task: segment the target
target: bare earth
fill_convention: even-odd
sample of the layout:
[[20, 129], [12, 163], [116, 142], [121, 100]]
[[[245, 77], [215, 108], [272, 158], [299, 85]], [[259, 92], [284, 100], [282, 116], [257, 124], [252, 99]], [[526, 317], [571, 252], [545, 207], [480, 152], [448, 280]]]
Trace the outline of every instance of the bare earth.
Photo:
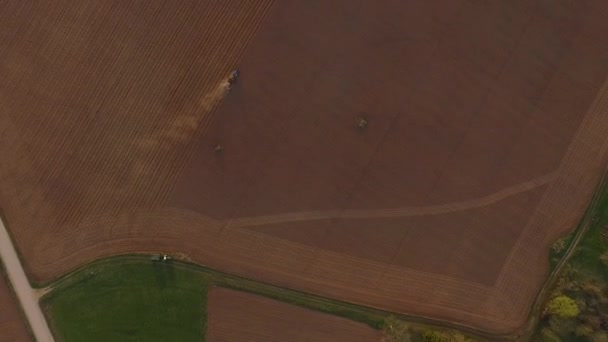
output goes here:
[[26, 326], [25, 321], [21, 313], [17, 303], [6, 282], [4, 274], [0, 274], [0, 342], [29, 341], [33, 341], [32, 337], [30, 336]]
[[307, 341], [324, 342], [346, 341], [361, 342], [380, 342], [383, 336], [380, 332], [360, 323], [299, 307], [247, 293], [220, 288], [211, 288], [208, 293], [207, 326], [206, 340], [210, 342], [230, 342], [234, 341], [267, 342], [303, 342]]
[[[29, 283], [18, 256], [4, 224], [0, 218], [0, 255], [4, 268], [5, 273], [18, 299], [20, 305], [31, 328], [37, 342], [53, 342], [54, 340], [39, 303], [37, 294], [32, 288]], [[13, 303], [7, 303], [6, 308], [8, 318], [12, 313], [13, 317], [12, 323], [14, 331], [7, 332], [7, 335], [23, 336], [24, 340], [32, 340], [29, 335], [22, 320], [18, 320], [20, 313], [15, 307]], [[0, 303], [6, 302], [10, 299], [7, 295], [8, 291], [3, 277], [0, 281]], [[0, 342], [3, 337], [2, 330], [2, 326], [0, 323]], [[2, 310], [5, 310], [5, 306], [2, 306]]]
[[[604, 0], [479, 2], [471, 1], [389, 1], [381, 6], [368, 0], [306, 1], [132, 1], [30, 2], [10, 0], [0, 4], [0, 200], [30, 277], [45, 282], [89, 261], [113, 254], [152, 251], [179, 253], [196, 262], [263, 281], [370, 306], [464, 324], [493, 332], [512, 332], [520, 328], [548, 270], [548, 244], [575, 227], [605, 167], [608, 149], [608, 43], [608, 5]], [[227, 93], [225, 79], [237, 65], [242, 72], [238, 83]], [[365, 129], [355, 127], [361, 117], [369, 121]]]

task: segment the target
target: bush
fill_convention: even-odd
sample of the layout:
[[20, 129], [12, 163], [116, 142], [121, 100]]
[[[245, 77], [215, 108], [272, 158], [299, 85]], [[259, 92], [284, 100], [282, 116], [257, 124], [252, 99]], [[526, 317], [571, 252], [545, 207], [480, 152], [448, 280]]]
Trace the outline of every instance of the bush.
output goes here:
[[454, 332], [454, 331], [450, 333], [450, 336], [449, 341], [452, 342], [474, 342], [474, 340], [466, 336], [459, 332]]
[[576, 317], [580, 312], [580, 311], [575, 301], [571, 298], [565, 295], [561, 295], [550, 300], [545, 309], [545, 314], [552, 315], [565, 318]]
[[560, 337], [551, 330], [547, 328], [543, 328], [541, 332], [541, 341], [544, 342], [561, 342], [561, 341]]
[[586, 281], [588, 282], [584, 282], [581, 286], [581, 290], [585, 293], [585, 295], [592, 297], [599, 298], [603, 297], [603, 289], [601, 285], [594, 281]]
[[575, 333], [577, 336], [586, 337], [593, 335], [594, 331], [594, 330], [591, 326], [584, 324], [582, 324], [576, 327]]
[[576, 299], [575, 302], [580, 312], [585, 312], [585, 311], [587, 307], [587, 302], [583, 299]]
[[386, 337], [386, 342], [411, 342], [411, 334], [409, 326], [404, 322], [398, 319], [393, 316], [389, 316], [389, 317], [385, 319], [382, 325], [382, 329]]
[[600, 261], [601, 261], [603, 265], [608, 267], [608, 252], [603, 253], [600, 257]]
[[596, 342], [608, 342], [608, 333], [604, 332], [597, 332], [591, 336], [591, 341]]
[[444, 333], [436, 331], [430, 330], [428, 330], [423, 333], [422, 338], [423, 342], [449, 342], [449, 339]]
[[549, 329], [559, 336], [565, 335], [574, 332], [578, 324], [577, 319], [575, 318], [566, 318], [554, 315], [555, 316], [551, 316], [547, 322]]
[[559, 254], [565, 250], [566, 246], [566, 238], [561, 238], [553, 243], [551, 246], [552, 251], [557, 254]]
[[602, 321], [601, 317], [598, 316], [593, 314], [587, 314], [579, 318], [580, 322], [592, 328], [594, 331], [602, 329]]

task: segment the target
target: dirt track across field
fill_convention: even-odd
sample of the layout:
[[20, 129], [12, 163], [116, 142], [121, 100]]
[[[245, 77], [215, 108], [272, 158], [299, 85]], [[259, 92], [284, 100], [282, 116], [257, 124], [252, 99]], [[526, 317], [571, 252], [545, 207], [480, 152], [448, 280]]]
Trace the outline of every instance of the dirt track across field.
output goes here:
[[[551, 242], [575, 227], [606, 164], [608, 136], [608, 44], [608, 5], [603, 0], [478, 2], [472, 1], [388, 1], [381, 6], [367, 0], [307, 1], [82, 1], [31, 2], [10, 0], [0, 6], [0, 200], [29, 274], [37, 281], [47, 281], [93, 259], [120, 253], [155, 251], [177, 253], [201, 264], [283, 286], [379, 308], [453, 322], [497, 333], [509, 333], [521, 327], [548, 270], [547, 249]], [[242, 75], [228, 92], [227, 77], [238, 66]], [[369, 123], [364, 127], [356, 127], [362, 117]]]
[[381, 333], [363, 324], [340, 318], [247, 293], [220, 288], [211, 288], [208, 293], [207, 326], [206, 340], [212, 342], [253, 341], [282, 342], [282, 341], [299, 342], [311, 341], [320, 342], [351, 341], [362, 342], [379, 342], [383, 339]]
[[[2, 220], [0, 219], [0, 258], [3, 264], [6, 275], [10, 282], [35, 337], [37, 342], [53, 342], [54, 340], [38, 301], [38, 297], [35, 292], [31, 287], [26, 276], [11, 240]], [[24, 323], [20, 320], [21, 316], [19, 310], [12, 301], [7, 285], [4, 282], [4, 277], [0, 277], [0, 312], [3, 317], [0, 317], [0, 341], [26, 341], [31, 339]], [[3, 324], [6, 319], [7, 322]]]

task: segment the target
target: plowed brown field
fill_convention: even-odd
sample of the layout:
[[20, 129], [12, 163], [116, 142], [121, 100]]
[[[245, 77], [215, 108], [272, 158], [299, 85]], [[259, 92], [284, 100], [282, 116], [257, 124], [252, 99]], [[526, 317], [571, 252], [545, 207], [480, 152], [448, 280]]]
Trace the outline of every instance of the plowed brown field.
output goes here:
[[16, 300], [7, 284], [5, 276], [2, 269], [0, 269], [0, 342], [29, 341], [33, 341], [33, 340], [26, 326], [24, 318], [18, 306], [17, 300]]
[[310, 341], [321, 342], [350, 341], [365, 342], [382, 341], [381, 333], [363, 324], [269, 299], [251, 294], [220, 288], [213, 288], [208, 292], [206, 340], [212, 342], [252, 341], [279, 342], [283, 341], [298, 342]]
[[[213, 112], [226, 93], [226, 79], [237, 63], [272, 4], [272, 0], [248, 1], [180, 1], [174, 4], [163, 1], [61, 1], [40, 2], [13, 0], [0, 2], [0, 201], [28, 267], [39, 280], [48, 278], [37, 264], [52, 255], [38, 244], [28, 246], [28, 241], [49, 242], [73, 237], [82, 241], [74, 245], [75, 251], [98, 239], [81, 230], [73, 230], [74, 225], [97, 215], [112, 216], [138, 209], [152, 210], [162, 206], [198, 135], [202, 134], [211, 121]], [[112, 240], [112, 226], [93, 230]]]
[[[90, 260], [112, 254], [145, 251], [178, 252], [199, 263], [268, 282], [380, 308], [457, 322], [494, 332], [509, 332], [520, 328], [548, 270], [547, 245], [576, 225], [605, 167], [608, 154], [608, 43], [608, 3], [602, 0], [481, 2], [477, 1], [388, 1], [382, 5], [366, 0], [306, 1], [188, 1], [166, 3], [159, 1], [55, 2], [47, 4], [22, 1], [0, 2], [0, 202], [32, 278], [46, 281]], [[225, 90], [226, 76], [238, 65], [243, 75], [229, 93]], [[366, 118], [368, 126], [357, 128], [359, 118]]]

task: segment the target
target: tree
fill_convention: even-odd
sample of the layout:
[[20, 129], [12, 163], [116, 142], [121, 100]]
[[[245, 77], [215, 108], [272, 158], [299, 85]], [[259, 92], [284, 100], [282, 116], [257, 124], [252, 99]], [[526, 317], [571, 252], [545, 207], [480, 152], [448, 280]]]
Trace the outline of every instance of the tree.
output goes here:
[[561, 296], [556, 297], [549, 301], [545, 309], [545, 314], [550, 315], [566, 318], [576, 317], [580, 312], [580, 311], [575, 301], [571, 298], [562, 294]]

